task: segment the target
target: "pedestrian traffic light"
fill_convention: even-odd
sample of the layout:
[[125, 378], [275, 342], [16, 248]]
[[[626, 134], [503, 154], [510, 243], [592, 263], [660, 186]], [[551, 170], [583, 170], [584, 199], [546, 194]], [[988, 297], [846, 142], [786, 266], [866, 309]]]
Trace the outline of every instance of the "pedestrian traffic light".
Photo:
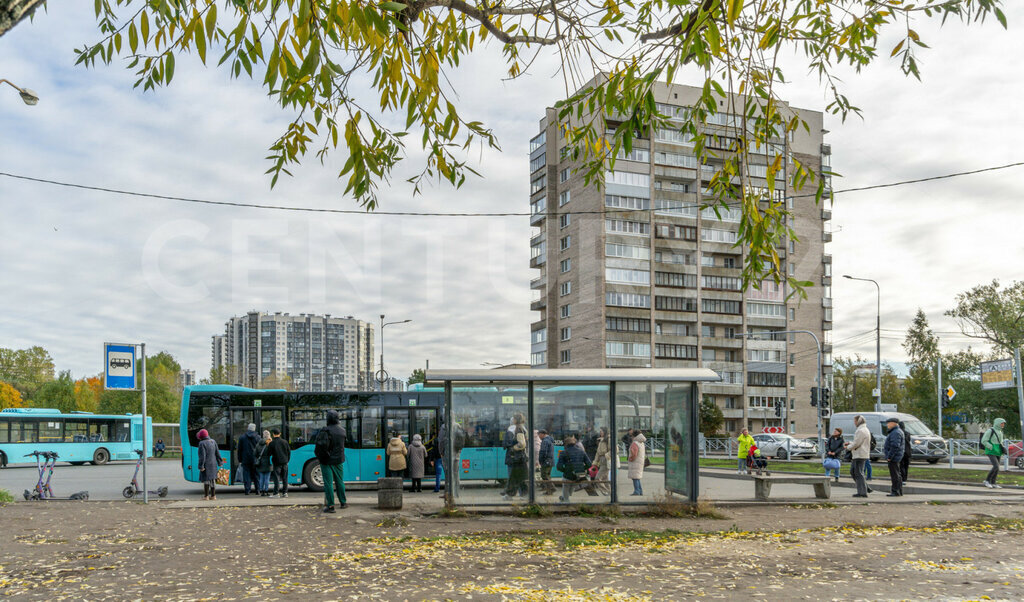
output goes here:
[[820, 409], [819, 407], [819, 414], [822, 419], [827, 419], [829, 418], [831, 414], [831, 410], [830, 409], [825, 407], [821, 407]]
[[811, 387], [811, 406], [814, 407], [818, 406], [819, 402], [819, 387]]
[[949, 393], [948, 389], [942, 391], [941, 396], [941, 407], [946, 408], [950, 402]]

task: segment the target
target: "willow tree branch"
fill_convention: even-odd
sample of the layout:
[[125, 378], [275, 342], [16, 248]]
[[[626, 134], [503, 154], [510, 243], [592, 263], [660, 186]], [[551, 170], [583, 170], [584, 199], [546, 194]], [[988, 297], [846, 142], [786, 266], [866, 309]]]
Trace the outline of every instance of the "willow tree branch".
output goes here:
[[0, 0], [0, 36], [16, 26], [25, 19], [31, 17], [36, 9], [45, 4], [45, 0]]

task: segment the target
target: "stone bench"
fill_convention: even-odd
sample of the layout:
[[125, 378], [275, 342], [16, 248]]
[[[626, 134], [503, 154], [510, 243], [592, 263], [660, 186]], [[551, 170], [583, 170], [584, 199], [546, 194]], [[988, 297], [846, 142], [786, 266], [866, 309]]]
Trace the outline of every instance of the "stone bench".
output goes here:
[[799, 484], [812, 485], [814, 489], [815, 497], [822, 499], [829, 499], [831, 490], [831, 481], [829, 477], [823, 475], [819, 476], [787, 475], [777, 475], [771, 476], [764, 476], [756, 475], [752, 477], [755, 484], [755, 496], [758, 501], [767, 501], [771, 492], [772, 483]]

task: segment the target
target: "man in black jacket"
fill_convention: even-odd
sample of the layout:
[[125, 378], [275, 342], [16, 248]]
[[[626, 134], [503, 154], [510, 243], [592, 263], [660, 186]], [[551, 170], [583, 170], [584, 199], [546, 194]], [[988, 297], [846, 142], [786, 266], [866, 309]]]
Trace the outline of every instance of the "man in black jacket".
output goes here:
[[887, 496], [891, 497], [902, 496], [902, 476], [900, 468], [900, 463], [903, 457], [905, 449], [904, 432], [899, 428], [898, 419], [894, 417], [887, 420], [888, 432], [883, 449], [887, 462], [891, 480], [891, 491]]
[[911, 459], [912, 445], [911, 435], [908, 433], [904, 422], [900, 420], [899, 425], [904, 434], [904, 454], [900, 464], [902, 484], [908, 482], [908, 472]]
[[260, 440], [256, 432], [256, 424], [250, 423], [245, 434], [238, 440], [236, 452], [239, 465], [242, 467], [243, 486], [245, 495], [249, 495], [251, 488], [256, 477], [255, 456], [255, 450]]
[[[281, 432], [277, 427], [271, 430], [272, 439], [268, 449], [271, 454], [272, 464], [272, 469], [271, 473], [274, 484], [274, 491], [271, 497], [287, 497], [288, 485], [288, 465], [290, 458], [290, 448], [288, 442], [281, 437]], [[279, 484], [282, 486], [279, 490]]]
[[337, 498], [341, 508], [347, 507], [343, 475], [343, 465], [345, 458], [346, 431], [340, 424], [338, 411], [328, 410], [326, 417], [326, 427], [317, 433], [314, 453], [319, 461], [324, 482], [325, 502], [323, 513], [335, 513], [334, 501], [335, 493], [333, 488], [337, 485]]

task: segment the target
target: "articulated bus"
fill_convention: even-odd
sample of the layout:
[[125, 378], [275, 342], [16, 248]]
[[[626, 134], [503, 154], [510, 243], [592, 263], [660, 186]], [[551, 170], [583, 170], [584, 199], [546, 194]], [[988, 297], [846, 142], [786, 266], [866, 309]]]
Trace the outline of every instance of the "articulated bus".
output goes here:
[[[319, 464], [313, 453], [315, 434], [325, 425], [327, 409], [337, 410], [347, 434], [344, 479], [350, 483], [374, 483], [386, 474], [384, 449], [392, 432], [397, 432], [407, 442], [418, 433], [429, 450], [436, 444], [443, 416], [444, 399], [442, 390], [419, 388], [405, 392], [288, 392], [281, 390], [260, 390], [228, 385], [199, 385], [185, 388], [182, 399], [180, 429], [183, 452], [182, 465], [185, 480], [199, 483], [198, 458], [196, 433], [204, 428], [217, 443], [231, 473], [231, 483], [235, 485], [237, 472], [236, 444], [251, 423], [256, 425], [258, 432], [278, 428], [290, 445], [292, 452], [288, 473], [290, 484], [304, 484], [312, 490], [321, 490], [323, 485]], [[508, 474], [504, 461], [503, 437], [512, 415], [527, 412], [527, 393], [525, 388], [480, 387], [456, 391], [461, 401], [454, 412], [456, 421], [465, 434], [459, 469], [461, 481], [504, 480]], [[579, 390], [579, 400], [562, 398], [556, 411], [553, 405], [543, 421], [559, 445], [564, 434], [594, 431], [604, 413], [592, 394]], [[433, 467], [427, 466], [427, 475], [434, 476]]]
[[[142, 449], [142, 414], [101, 415], [84, 412], [63, 413], [55, 409], [33, 408], [8, 408], [0, 411], [0, 467], [17, 463], [34, 463], [36, 459], [24, 457], [34, 451], [45, 451], [56, 452], [60, 460], [79, 466], [87, 462], [101, 466], [111, 460], [133, 460], [138, 457], [133, 450]], [[148, 418], [146, 422], [150, 442], [152, 442], [152, 419]], [[147, 450], [148, 456], [152, 456], [151, 450]]]

